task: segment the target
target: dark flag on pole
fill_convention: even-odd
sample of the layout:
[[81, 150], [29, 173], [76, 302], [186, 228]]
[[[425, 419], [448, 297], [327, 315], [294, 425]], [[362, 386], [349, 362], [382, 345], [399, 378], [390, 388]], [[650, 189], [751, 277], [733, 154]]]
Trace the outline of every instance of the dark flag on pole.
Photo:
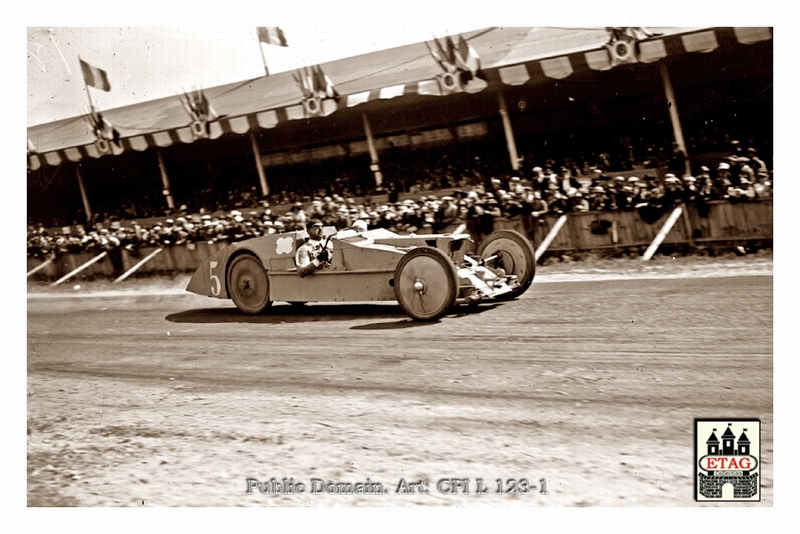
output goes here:
[[322, 98], [337, 98], [339, 95], [334, 86], [330, 78], [323, 71], [320, 65], [318, 64], [311, 67], [314, 75], [314, 84], [315, 92]]
[[257, 31], [259, 42], [267, 44], [288, 47], [288, 43], [282, 30], [278, 27], [257, 27]]
[[482, 71], [480, 57], [472, 46], [467, 43], [463, 36], [459, 35], [459, 39], [457, 47], [454, 51], [455, 61], [456, 66], [461, 70], [470, 73], [472, 77], [480, 78], [485, 80], [485, 75]]
[[89, 114], [84, 115], [84, 119], [88, 122], [96, 138], [98, 151], [102, 154], [110, 153], [109, 142], [113, 142], [117, 147], [121, 147], [121, 137], [119, 132], [108, 120], [103, 117], [102, 113], [98, 112], [92, 108]]
[[195, 137], [200, 138], [207, 137], [211, 134], [210, 121], [219, 118], [219, 116], [211, 105], [203, 90], [194, 89], [190, 92], [184, 91], [184, 99], [181, 101], [190, 118], [191, 122], [190, 126]]
[[317, 116], [329, 114], [336, 110], [336, 105], [330, 106], [330, 101], [338, 101], [340, 96], [329, 77], [324, 72], [322, 68], [318, 63], [310, 67], [306, 66], [293, 72], [292, 75], [303, 95], [301, 102], [307, 117]]
[[104, 70], [97, 68], [80, 59], [79, 60], [85, 84], [107, 92], [111, 90], [111, 88], [107, 74]]

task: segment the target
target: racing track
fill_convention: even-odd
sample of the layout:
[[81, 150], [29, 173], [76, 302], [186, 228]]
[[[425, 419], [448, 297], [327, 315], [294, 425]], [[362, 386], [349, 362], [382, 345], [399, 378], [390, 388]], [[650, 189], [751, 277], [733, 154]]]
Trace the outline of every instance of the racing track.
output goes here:
[[[717, 278], [623, 280], [547, 283], [538, 280], [520, 300], [451, 314], [433, 325], [409, 322], [396, 304], [275, 306], [264, 316], [244, 317], [228, 303], [191, 295], [156, 298], [29, 298], [28, 302], [28, 505], [135, 506], [208, 505], [354, 506], [359, 505], [693, 506], [693, 419], [699, 417], [757, 417], [762, 426], [762, 506], [772, 506], [773, 400], [772, 377], [772, 275]], [[244, 494], [246, 477], [347, 482], [381, 481], [390, 493], [365, 496]], [[548, 495], [495, 495], [495, 480], [501, 478], [547, 479]], [[448, 477], [471, 478], [471, 495], [443, 496], [435, 489], [436, 480]], [[429, 495], [395, 495], [399, 479], [431, 482]], [[491, 487], [488, 495], [473, 494], [477, 476]]]

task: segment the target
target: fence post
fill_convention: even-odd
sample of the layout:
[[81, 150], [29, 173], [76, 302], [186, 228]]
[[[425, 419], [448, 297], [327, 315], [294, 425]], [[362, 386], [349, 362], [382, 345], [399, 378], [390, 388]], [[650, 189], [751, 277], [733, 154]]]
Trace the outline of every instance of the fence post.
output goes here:
[[679, 205], [671, 214], [642, 257], [642, 261], [648, 261], [653, 255], [680, 216], [683, 211]]
[[561, 229], [567, 221], [567, 215], [562, 215], [553, 226], [535, 252], [535, 261], [537, 262], [546, 251]]
[[91, 265], [99, 261], [106, 256], [108, 252], [104, 251], [98, 255], [80, 266], [50, 285], [52, 287], [59, 285], [73, 276], [87, 268]]
[[151, 259], [161, 252], [164, 248], [158, 248], [133, 266], [127, 271], [115, 280], [114, 279], [114, 283], [117, 283], [123, 281]]
[[54, 259], [50, 258], [52, 259], [48, 259], [28, 272], [26, 278], [29, 277], [52, 263]]

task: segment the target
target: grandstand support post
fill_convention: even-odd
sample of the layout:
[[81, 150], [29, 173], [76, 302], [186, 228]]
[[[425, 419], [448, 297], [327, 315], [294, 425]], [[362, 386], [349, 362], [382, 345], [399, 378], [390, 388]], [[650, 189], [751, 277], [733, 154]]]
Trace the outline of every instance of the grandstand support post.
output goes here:
[[168, 207], [171, 211], [175, 209], [175, 205], [170, 186], [169, 177], [166, 171], [166, 168], [164, 164], [160, 149], [157, 149], [156, 154], [162, 180], [163, 188], [163, 193], [166, 199]]
[[519, 169], [519, 159], [512, 126], [511, 120], [507, 110], [506, 104], [502, 93], [498, 93], [499, 111], [501, 116], [505, 134], [510, 159], [512, 168], [517, 172]]
[[649, 261], [683, 212], [683, 210], [679, 205], [670, 215], [663, 226], [647, 249], [642, 257], [643, 261]]
[[107, 252], [103, 250], [103, 252], [93, 258], [67, 274], [50, 285], [52, 287], [59, 285], [70, 278], [107, 256]]
[[662, 62], [660, 67], [662, 80], [666, 99], [669, 110], [675, 141], [683, 153], [686, 157], [685, 162], [685, 174], [691, 174], [691, 165], [688, 157], [688, 153], [682, 131], [679, 114], [673, 88], [666, 63]]
[[561, 229], [567, 221], [567, 215], [561, 215], [539, 246], [535, 252], [535, 261], [537, 262], [546, 251]]
[[371, 163], [370, 168], [374, 175], [376, 187], [380, 187], [382, 183], [382, 174], [380, 170], [379, 161], [370, 124], [367, 115], [363, 112], [362, 117], [363, 123], [371, 159]]
[[269, 194], [269, 189], [260, 155], [260, 152], [254, 131], [250, 131], [250, 136], [251, 144], [259, 177], [261, 188], [262, 196], [265, 197]]
[[123, 281], [138, 270], [139, 268], [161, 252], [162, 252], [163, 248], [157, 248], [157, 249], [138, 262], [127, 271], [119, 277], [115, 279], [113, 283], [117, 283]]
[[75, 168], [78, 184], [82, 199], [86, 216], [87, 224], [91, 227], [92, 213], [87, 194], [80, 170], [79, 164]]

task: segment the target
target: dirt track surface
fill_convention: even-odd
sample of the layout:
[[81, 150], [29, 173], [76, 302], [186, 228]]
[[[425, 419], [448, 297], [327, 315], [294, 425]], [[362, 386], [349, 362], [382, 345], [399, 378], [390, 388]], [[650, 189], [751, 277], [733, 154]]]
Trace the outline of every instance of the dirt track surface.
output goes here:
[[[682, 260], [654, 262], [655, 276], [641, 276], [642, 261], [612, 272], [577, 265], [562, 269], [541, 268], [531, 289], [517, 301], [470, 310], [459, 309], [433, 325], [409, 322], [396, 304], [274, 306], [263, 317], [242, 316], [229, 302], [172, 293], [168, 286], [138, 282], [138, 292], [102, 293], [77, 299], [87, 291], [28, 289], [28, 505], [33, 506], [419, 506], [693, 506], [693, 419], [709, 417], [762, 419], [762, 501], [754, 506], [773, 505], [773, 298], [771, 260], [732, 259], [718, 264]], [[246, 495], [246, 478], [293, 478], [309, 487], [312, 477], [332, 482], [381, 482], [387, 495]], [[548, 494], [496, 495], [496, 478], [546, 479]], [[441, 495], [435, 484], [442, 478], [470, 478], [471, 495]], [[429, 495], [399, 495], [394, 493], [400, 479], [429, 482]], [[482, 478], [490, 493], [475, 495], [475, 478]]]

